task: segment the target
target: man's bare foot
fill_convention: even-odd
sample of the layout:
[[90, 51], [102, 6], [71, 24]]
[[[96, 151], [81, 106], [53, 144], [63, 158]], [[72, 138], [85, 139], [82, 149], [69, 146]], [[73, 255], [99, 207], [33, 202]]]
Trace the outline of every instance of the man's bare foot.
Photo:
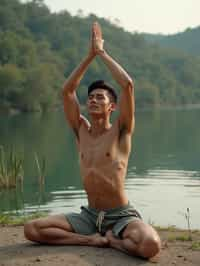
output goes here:
[[96, 235], [95, 233], [92, 237], [91, 235], [91, 245], [94, 246], [100, 247], [107, 246], [108, 246], [109, 242], [107, 238], [102, 236], [98, 233]]
[[106, 237], [108, 240], [110, 248], [111, 247], [118, 249], [122, 251], [126, 251], [125, 250], [122, 246], [122, 240], [116, 238], [113, 234], [111, 230], [110, 230], [106, 232]]

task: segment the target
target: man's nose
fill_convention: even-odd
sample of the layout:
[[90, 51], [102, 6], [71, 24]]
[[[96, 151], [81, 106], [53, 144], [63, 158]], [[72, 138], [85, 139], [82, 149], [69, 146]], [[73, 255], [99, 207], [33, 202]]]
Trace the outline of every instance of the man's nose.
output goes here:
[[95, 97], [91, 99], [90, 102], [92, 104], [97, 102]]

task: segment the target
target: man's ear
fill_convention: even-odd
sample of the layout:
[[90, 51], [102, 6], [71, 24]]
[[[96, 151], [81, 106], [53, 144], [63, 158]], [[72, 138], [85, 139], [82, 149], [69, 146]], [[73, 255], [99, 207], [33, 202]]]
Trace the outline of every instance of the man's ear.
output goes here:
[[115, 102], [111, 102], [111, 107], [110, 105], [111, 111], [115, 111], [117, 108], [117, 104]]

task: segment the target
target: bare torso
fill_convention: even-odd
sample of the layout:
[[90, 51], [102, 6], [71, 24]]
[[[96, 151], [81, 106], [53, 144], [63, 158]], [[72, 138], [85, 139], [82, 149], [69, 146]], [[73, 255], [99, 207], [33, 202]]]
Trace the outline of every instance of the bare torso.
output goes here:
[[128, 161], [131, 145], [131, 134], [120, 133], [118, 123], [116, 121], [111, 128], [99, 136], [95, 137], [91, 136], [90, 130], [83, 122], [79, 131], [79, 138], [78, 147], [79, 151], [81, 175], [83, 180], [84, 187], [88, 196], [88, 202], [90, 206], [100, 210], [122, 206], [127, 204], [128, 200], [124, 190], [124, 181], [126, 174]]

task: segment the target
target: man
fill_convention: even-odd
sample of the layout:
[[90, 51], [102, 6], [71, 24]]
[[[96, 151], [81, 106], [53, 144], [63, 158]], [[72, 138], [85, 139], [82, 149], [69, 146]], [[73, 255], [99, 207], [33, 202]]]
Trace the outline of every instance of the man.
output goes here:
[[[45, 218], [37, 219], [25, 224], [24, 229], [26, 238], [33, 241], [50, 244], [67, 244], [99, 246], [109, 246], [118, 249], [131, 255], [135, 255], [147, 258], [155, 256], [160, 250], [160, 239], [156, 231], [149, 225], [143, 222], [140, 215], [130, 204], [124, 190], [124, 180], [126, 175], [128, 160], [131, 148], [131, 140], [135, 125], [134, 116], [134, 89], [132, 80], [122, 67], [106, 53], [103, 47], [103, 41], [100, 27], [98, 23], [93, 23], [92, 30], [91, 46], [88, 55], [72, 73], [65, 83], [63, 90], [64, 108], [67, 120], [75, 134], [80, 157], [80, 165], [83, 182], [88, 198], [88, 206], [81, 206], [81, 214], [69, 213], [65, 215], [55, 215]], [[121, 93], [119, 107], [119, 116], [111, 126], [110, 115], [116, 108], [117, 97], [113, 89], [102, 80], [94, 82], [89, 86], [88, 93], [87, 107], [90, 117], [90, 123], [85, 117], [80, 114], [80, 110], [76, 95], [76, 90], [88, 66], [96, 56], [100, 57], [106, 65], [121, 88]]]

